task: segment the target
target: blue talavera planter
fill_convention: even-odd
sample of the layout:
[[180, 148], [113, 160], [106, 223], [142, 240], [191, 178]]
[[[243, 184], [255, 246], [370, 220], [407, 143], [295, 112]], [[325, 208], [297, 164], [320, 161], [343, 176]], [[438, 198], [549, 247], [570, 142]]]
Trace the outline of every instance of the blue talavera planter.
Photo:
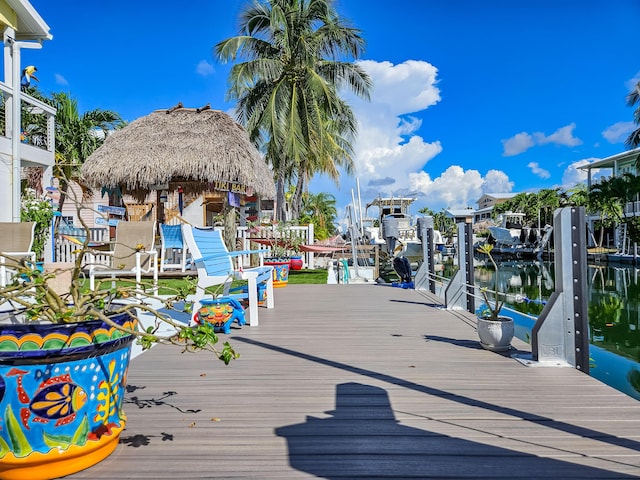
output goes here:
[[[0, 430], [0, 478], [10, 480], [45, 479], [61, 477], [84, 469], [106, 458], [116, 447], [126, 419], [122, 409], [126, 377], [133, 337], [100, 320], [70, 324], [35, 324], [3, 325], [0, 334], [0, 412], [4, 421]], [[116, 323], [131, 329], [136, 329], [136, 320], [127, 313], [111, 317]]]

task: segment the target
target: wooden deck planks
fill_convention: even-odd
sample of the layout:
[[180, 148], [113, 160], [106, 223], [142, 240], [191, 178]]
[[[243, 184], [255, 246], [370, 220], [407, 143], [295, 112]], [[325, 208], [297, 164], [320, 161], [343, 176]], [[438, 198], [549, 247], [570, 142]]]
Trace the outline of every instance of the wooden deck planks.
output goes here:
[[[234, 329], [228, 339], [242, 356], [227, 367], [207, 353], [181, 354], [176, 348], [156, 347], [131, 362], [125, 406], [129, 421], [116, 452], [100, 464], [68, 478], [80, 479], [331, 478], [518, 478], [535, 479], [640, 478], [640, 403], [571, 368], [530, 368], [507, 356], [486, 351], [478, 347], [473, 318], [460, 312], [448, 312], [435, 307], [439, 300], [422, 297], [413, 291], [372, 285], [292, 285], [276, 291], [276, 309], [260, 311], [260, 326]], [[526, 354], [529, 345], [514, 340], [517, 350]]]

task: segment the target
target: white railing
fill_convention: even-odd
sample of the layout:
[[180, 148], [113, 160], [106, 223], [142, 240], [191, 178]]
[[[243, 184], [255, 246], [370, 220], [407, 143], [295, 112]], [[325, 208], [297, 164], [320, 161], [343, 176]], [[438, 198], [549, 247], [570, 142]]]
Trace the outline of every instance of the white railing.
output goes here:
[[[18, 133], [21, 137], [21, 143], [30, 145], [53, 153], [55, 146], [54, 138], [55, 119], [56, 109], [31, 96], [21, 92], [20, 94], [21, 108], [22, 113], [21, 117], [21, 129]], [[0, 135], [10, 139], [12, 136], [10, 126], [7, 121], [10, 117], [10, 113], [7, 108], [13, 96], [13, 91], [4, 82], [0, 82], [0, 126]]]
[[[294, 243], [301, 245], [312, 245], [314, 242], [314, 224], [309, 225], [280, 227], [274, 226], [246, 227], [239, 227], [237, 232], [238, 244], [240, 250], [253, 250], [258, 249], [265, 250], [265, 256], [269, 256], [269, 253], [272, 249], [269, 244], [261, 243], [250, 240], [253, 238], [262, 240], [267, 243], [271, 239], [294, 239]], [[313, 252], [300, 251], [296, 253], [294, 249], [290, 249], [286, 252], [289, 256], [298, 255], [302, 256], [305, 268], [311, 269], [315, 269], [315, 260]], [[250, 256], [246, 255], [242, 259], [243, 264], [249, 265], [250, 260]]]
[[[86, 233], [84, 228], [64, 227], [58, 235], [57, 233], [54, 243], [54, 262], [75, 262], [77, 258], [77, 251], [83, 247], [71, 239], [74, 239], [83, 243], [86, 238]], [[108, 230], [104, 228], [90, 228], [90, 241], [100, 243], [108, 244], [109, 240]], [[110, 257], [106, 255], [98, 255], [94, 255], [94, 262], [99, 264], [110, 265]]]
[[[262, 249], [270, 253], [271, 249], [269, 245], [259, 244], [251, 240], [251, 238], [267, 239], [282, 236], [282, 238], [295, 238], [300, 245], [312, 245], [314, 241], [314, 224], [302, 226], [289, 226], [285, 228], [278, 228], [269, 226], [256, 229], [242, 226], [237, 228], [238, 250], [249, 250]], [[82, 246], [68, 239], [73, 238], [83, 242], [86, 237], [86, 231], [82, 228], [63, 227], [56, 236], [54, 244], [54, 262], [74, 262], [77, 256], [76, 251]], [[106, 228], [90, 228], [90, 241], [101, 243], [108, 243], [110, 238]], [[293, 250], [288, 250], [289, 255], [301, 255], [306, 268], [315, 269], [314, 253], [302, 251], [297, 253]], [[95, 255], [96, 263], [109, 265], [110, 257], [103, 255]], [[250, 255], [243, 255], [242, 260], [243, 265], [250, 265]], [[223, 230], [223, 226], [214, 228]], [[157, 241], [158, 249], [160, 244]]]
[[629, 202], [625, 204], [624, 211], [625, 215], [640, 215], [640, 201], [636, 201], [634, 202]]

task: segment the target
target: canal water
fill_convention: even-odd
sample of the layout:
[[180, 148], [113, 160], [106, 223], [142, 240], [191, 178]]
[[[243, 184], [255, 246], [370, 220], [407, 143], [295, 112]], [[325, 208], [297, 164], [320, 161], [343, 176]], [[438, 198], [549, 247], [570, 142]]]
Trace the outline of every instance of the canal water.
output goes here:
[[[633, 266], [595, 265], [588, 265], [588, 312], [590, 347], [590, 375], [634, 398], [640, 400], [640, 269]], [[517, 337], [528, 342], [535, 319], [542, 311], [546, 302], [554, 290], [554, 263], [532, 261], [500, 262], [498, 272], [498, 291], [507, 293], [508, 308], [523, 315], [514, 315]], [[495, 269], [476, 265], [474, 275], [476, 286], [494, 290]]]

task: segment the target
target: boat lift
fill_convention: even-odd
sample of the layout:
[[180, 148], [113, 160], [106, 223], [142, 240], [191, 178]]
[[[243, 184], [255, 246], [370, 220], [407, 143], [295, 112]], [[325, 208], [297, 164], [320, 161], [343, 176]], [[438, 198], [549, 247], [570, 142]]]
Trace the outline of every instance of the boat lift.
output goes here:
[[[584, 207], [565, 207], [555, 210], [553, 223], [554, 241], [555, 289], [532, 329], [531, 336], [531, 353], [529, 357], [513, 356], [527, 366], [570, 366], [589, 374], [589, 351], [588, 322], [586, 224]], [[475, 289], [473, 275], [473, 250], [471, 224], [459, 223], [458, 228], [458, 271], [451, 279], [445, 291], [445, 307], [452, 310], [461, 308], [475, 315]], [[434, 276], [428, 271], [429, 259], [425, 256], [426, 269], [421, 269], [416, 276], [416, 290], [430, 290], [433, 294], [429, 281]], [[433, 225], [425, 225], [426, 230], [433, 230]], [[429, 232], [423, 232], [423, 236]]]

